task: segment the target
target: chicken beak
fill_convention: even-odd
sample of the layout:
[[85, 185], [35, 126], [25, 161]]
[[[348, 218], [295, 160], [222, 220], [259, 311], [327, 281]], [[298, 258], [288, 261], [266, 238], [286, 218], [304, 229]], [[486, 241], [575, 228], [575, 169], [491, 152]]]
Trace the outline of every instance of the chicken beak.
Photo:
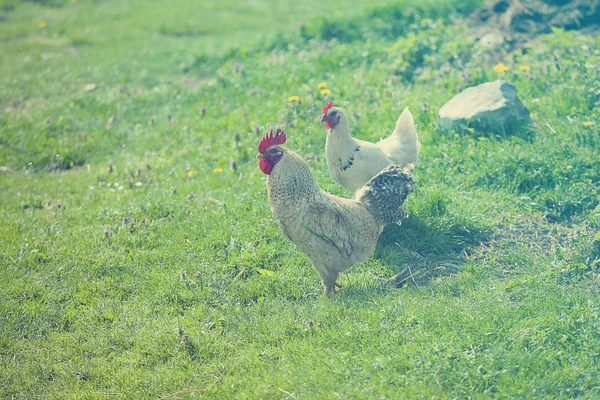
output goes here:
[[322, 123], [327, 121], [327, 116], [325, 115], [323, 115], [320, 121]]
[[264, 157], [263, 154], [259, 153], [258, 153], [256, 157], [256, 159], [262, 159]]

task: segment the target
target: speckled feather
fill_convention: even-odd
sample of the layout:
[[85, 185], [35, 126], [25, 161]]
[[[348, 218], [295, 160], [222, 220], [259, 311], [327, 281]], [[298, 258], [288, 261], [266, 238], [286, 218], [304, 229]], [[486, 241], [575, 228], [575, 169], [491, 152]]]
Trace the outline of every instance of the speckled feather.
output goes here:
[[404, 202], [409, 194], [414, 190], [414, 181], [412, 177], [412, 172], [414, 168], [414, 164], [410, 164], [403, 168], [400, 165], [392, 163], [381, 171], [367, 182], [365, 186], [357, 192], [356, 199], [367, 207], [377, 222], [381, 224], [400, 223], [402, 219], [408, 217], [406, 211], [400, 207]]

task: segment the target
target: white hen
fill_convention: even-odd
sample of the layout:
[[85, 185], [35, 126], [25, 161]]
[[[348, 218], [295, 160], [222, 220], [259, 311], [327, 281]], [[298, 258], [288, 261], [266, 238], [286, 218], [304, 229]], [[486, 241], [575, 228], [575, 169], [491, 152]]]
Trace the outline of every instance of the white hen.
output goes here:
[[395, 163], [404, 166], [417, 161], [421, 145], [418, 138], [412, 114], [406, 107], [396, 122], [395, 129], [389, 137], [380, 141], [376, 144], [352, 138], [350, 134], [347, 117], [342, 109], [334, 107], [330, 101], [323, 109], [321, 121], [329, 131], [326, 141], [326, 150], [327, 164], [332, 177], [342, 186], [353, 192], [357, 191], [370, 179], [391, 163]]

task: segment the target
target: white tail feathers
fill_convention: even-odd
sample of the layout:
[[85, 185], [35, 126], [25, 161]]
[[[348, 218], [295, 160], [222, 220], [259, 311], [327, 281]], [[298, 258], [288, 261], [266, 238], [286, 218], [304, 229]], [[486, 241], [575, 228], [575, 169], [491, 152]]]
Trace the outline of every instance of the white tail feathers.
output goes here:
[[394, 131], [388, 138], [384, 139], [377, 143], [377, 147], [389, 158], [400, 165], [405, 165], [417, 162], [420, 151], [421, 144], [419, 141], [413, 117], [407, 106], [401, 114], [396, 123]]
[[417, 138], [417, 134], [413, 117], [407, 106], [398, 119], [396, 123], [396, 127], [391, 136], [397, 135], [402, 143], [410, 143], [414, 142]]

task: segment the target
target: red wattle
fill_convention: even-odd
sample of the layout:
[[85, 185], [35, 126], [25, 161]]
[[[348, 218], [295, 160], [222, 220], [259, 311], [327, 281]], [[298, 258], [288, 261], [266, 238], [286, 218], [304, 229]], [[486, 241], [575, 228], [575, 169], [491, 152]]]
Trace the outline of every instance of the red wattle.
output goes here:
[[265, 158], [262, 158], [259, 163], [259, 166], [262, 172], [267, 175], [271, 175], [270, 174], [273, 168], [273, 163]]
[[326, 128], [327, 129], [331, 129], [331, 127], [329, 123], [327, 122], [325, 122], [323, 123]]

